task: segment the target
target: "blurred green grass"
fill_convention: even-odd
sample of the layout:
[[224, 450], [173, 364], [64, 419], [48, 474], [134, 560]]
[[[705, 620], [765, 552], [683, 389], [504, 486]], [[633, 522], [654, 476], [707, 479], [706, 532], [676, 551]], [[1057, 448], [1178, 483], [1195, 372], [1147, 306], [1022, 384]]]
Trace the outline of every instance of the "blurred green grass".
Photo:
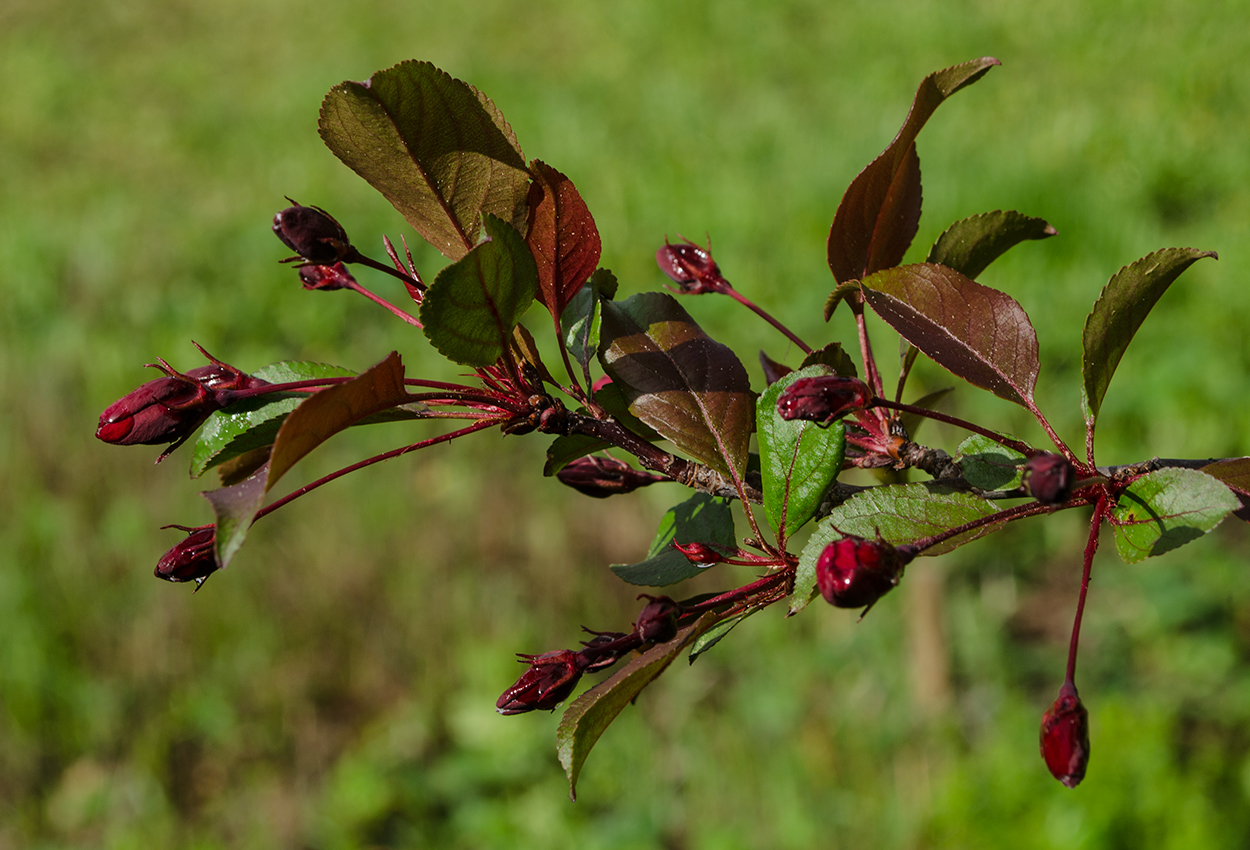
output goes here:
[[[664, 235], [710, 236], [727, 277], [810, 341], [842, 337], [849, 326], [820, 320], [830, 280], [823, 256], [828, 225], [845, 184], [892, 138], [924, 73], [983, 54], [1005, 63], [942, 108], [920, 138], [926, 202], [916, 255], [954, 218], [1005, 207], [1048, 218], [1061, 236], [1018, 248], [982, 278], [1018, 297], [1038, 326], [1044, 360], [1038, 400], [1065, 436], [1077, 439], [1080, 323], [1100, 288], [1118, 267], [1164, 245], [1193, 245], [1221, 255], [1188, 271], [1137, 337], [1104, 403], [1099, 460], [1242, 454], [1249, 448], [1246, 252], [1250, 247], [1250, 78], [1244, 72], [1247, 3], [1075, 2], [697, 2], [312, 5], [285, 0], [82, 3], [12, 0], [0, 7], [0, 324], [3, 328], [0, 523], [0, 847], [901, 847], [1243, 847], [1250, 843], [1250, 609], [1245, 526], [1226, 524], [1208, 540], [1131, 568], [1100, 555], [1081, 659], [1081, 690], [1092, 713], [1093, 759], [1085, 784], [1071, 793], [1048, 777], [1033, 744], [1038, 718], [1059, 684], [1083, 541], [1078, 517], [1025, 526], [923, 566], [864, 622], [815, 608], [789, 623], [773, 612], [754, 618], [692, 669], [673, 669], [599, 743], [571, 805], [554, 754], [555, 717], [498, 718], [492, 701], [519, 671], [510, 655], [570, 645], [580, 626], [626, 625], [637, 605], [605, 565], [638, 557], [675, 489], [594, 505], [539, 477], [541, 442], [491, 437], [387, 464], [316, 493], [259, 526], [234, 566], [196, 595], [149, 577], [157, 556], [178, 538], [158, 525], [203, 522], [209, 511], [182, 474], [185, 452], [153, 469], [154, 449], [113, 450], [89, 438], [99, 410], [142, 380], [155, 356], [194, 366], [191, 338], [244, 369], [295, 356], [363, 368], [397, 347], [413, 373], [452, 375], [413, 334], [361, 299], [300, 292], [267, 223], [286, 195], [330, 209], [364, 247], [407, 232], [397, 213], [323, 149], [314, 125], [326, 89], [407, 58], [427, 59], [492, 96], [527, 151], [571, 175], [594, 212], [624, 295], [662, 283], [650, 257]], [[741, 352], [796, 360], [776, 333], [712, 298], [688, 305], [713, 334]], [[409, 432], [383, 426], [342, 437], [308, 460], [304, 481], [404, 439]], [[1011, 406], [961, 387], [954, 406], [995, 426], [1039, 437]], [[932, 368], [917, 374], [916, 394], [949, 380]], [[950, 448], [958, 436], [935, 427], [927, 437]], [[423, 271], [440, 266], [432, 250], [416, 252]]]

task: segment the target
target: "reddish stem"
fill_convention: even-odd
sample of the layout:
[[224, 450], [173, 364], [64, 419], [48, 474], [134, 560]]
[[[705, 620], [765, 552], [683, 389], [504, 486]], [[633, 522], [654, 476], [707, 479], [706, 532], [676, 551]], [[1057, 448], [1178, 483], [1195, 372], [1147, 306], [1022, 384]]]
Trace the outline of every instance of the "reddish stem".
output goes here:
[[1091, 573], [1092, 560], [1098, 548], [1100, 527], [1109, 507], [1107, 494], [1104, 488], [1100, 493], [1094, 509], [1089, 537], [1085, 548], [1081, 588], [1073, 624], [1066, 675], [1066, 683], [1074, 683], [1079, 636]]
[[789, 339], [806, 354], [810, 354], [813, 350], [787, 327], [730, 286], [722, 291], [729, 296], [757, 314]]

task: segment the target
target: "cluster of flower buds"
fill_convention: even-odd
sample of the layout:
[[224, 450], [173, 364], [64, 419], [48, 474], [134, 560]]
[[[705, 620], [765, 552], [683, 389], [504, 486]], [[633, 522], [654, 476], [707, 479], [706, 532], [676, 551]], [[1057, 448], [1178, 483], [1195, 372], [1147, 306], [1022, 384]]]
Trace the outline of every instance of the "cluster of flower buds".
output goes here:
[[169, 526], [189, 532], [187, 537], [174, 546], [161, 557], [154, 571], [156, 577], [172, 582], [196, 581], [197, 588], [219, 567], [215, 554], [215, 526], [192, 528], [181, 526]]
[[101, 441], [116, 445], [170, 445], [157, 459], [158, 464], [199, 428], [212, 413], [227, 406], [237, 399], [239, 392], [266, 386], [268, 382], [245, 374], [234, 367], [217, 360], [200, 348], [212, 364], [179, 373], [162, 360], [157, 364], [148, 364], [166, 373], [164, 377], [147, 382], [112, 404], [100, 414], [96, 436]]
[[1090, 752], [1088, 729], [1088, 713], [1080, 699], [1074, 684], [1069, 680], [1061, 689], [1057, 698], [1044, 715], [1040, 729], [1040, 752], [1051, 774], [1068, 788], [1074, 788], [1084, 778], [1088, 764]]
[[556, 477], [562, 483], [588, 496], [596, 498], [606, 498], [613, 495], [628, 493], [656, 482], [670, 480], [663, 476], [632, 468], [625, 462], [609, 457], [597, 455], [577, 459], [571, 462], [557, 472]]
[[330, 214], [318, 207], [301, 205], [291, 200], [293, 205], [275, 214], [273, 222], [273, 231], [281, 241], [299, 256], [295, 258], [317, 266], [331, 266], [354, 257], [356, 253], [344, 229]]
[[1071, 492], [1074, 483], [1075, 473], [1072, 465], [1064, 456], [1054, 453], [1041, 453], [1029, 459], [1024, 466], [1024, 484], [1030, 494], [1040, 502], [1047, 505], [1061, 504], [1066, 501]]
[[816, 568], [817, 588], [828, 603], [841, 608], [864, 608], [864, 614], [882, 597], [898, 584], [905, 567], [915, 557], [916, 549], [907, 545], [896, 547], [881, 539], [869, 539], [853, 536], [846, 536], [827, 545], [818, 558]]
[[682, 243], [674, 245], [666, 240], [665, 246], [657, 251], [656, 260], [661, 271], [678, 284], [678, 292], [685, 294], [726, 293], [733, 288], [722, 275], [710, 252], [710, 242], [706, 249], [684, 238]]
[[856, 378], [831, 375], [826, 376], [801, 378], [789, 386], [780, 396], [777, 403], [778, 414], [785, 420], [798, 420], [812, 421], [821, 426], [827, 426], [850, 413], [867, 408], [872, 400], [872, 393], [867, 384]]

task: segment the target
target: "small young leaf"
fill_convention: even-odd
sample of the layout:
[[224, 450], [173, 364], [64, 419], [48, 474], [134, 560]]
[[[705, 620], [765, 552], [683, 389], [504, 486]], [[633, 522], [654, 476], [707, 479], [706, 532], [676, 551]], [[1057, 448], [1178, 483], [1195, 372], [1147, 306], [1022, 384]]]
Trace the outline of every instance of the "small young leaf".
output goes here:
[[744, 613], [721, 621], [701, 635], [693, 644], [688, 657], [688, 663], [693, 664], [695, 660], [718, 643], [739, 624], [752, 615], [763, 609], [759, 608], [754, 608]]
[[533, 256], [518, 232], [510, 224], [488, 214], [484, 219], [488, 238], [459, 260], [441, 271], [427, 292], [419, 310], [425, 334], [435, 348], [448, 359], [463, 365], [482, 367], [492, 364], [503, 354], [517, 323], [533, 301], [537, 286], [537, 272]]
[[830, 367], [835, 374], [845, 377], [858, 377], [856, 364], [840, 343], [835, 342], [827, 345], [808, 354], [799, 366], [803, 368], [817, 364], [823, 364]]
[[708, 568], [693, 563], [671, 545], [675, 542], [683, 544], [697, 542], [735, 552], [737, 548], [732, 511], [727, 500], [700, 493], [696, 493], [688, 499], [670, 509], [663, 517], [645, 560], [627, 565], [613, 565], [609, 569], [625, 582], [639, 586], [658, 587], [673, 584], [698, 575]]
[[539, 285], [537, 296], [557, 320], [566, 306], [595, 270], [601, 254], [600, 234], [587, 207], [571, 181], [559, 171], [535, 159], [530, 168], [535, 180], [530, 187], [528, 200], [529, 214], [526, 240], [536, 260]]
[[956, 222], [940, 235], [930, 250], [926, 262], [940, 264], [954, 269], [969, 278], [976, 279], [988, 265], [1011, 248], [1023, 241], [1044, 239], [1057, 234], [1056, 230], [1043, 219], [1026, 216], [1018, 212], [999, 210], [970, 217]]
[[957, 451], [957, 459], [968, 483], [982, 490], [1010, 490], [1019, 487], [1022, 483], [1024, 455], [981, 435], [973, 435], [962, 442]]
[[1118, 552], [1125, 563], [1136, 563], [1148, 557], [1162, 554], [1200, 537], [1215, 528], [1230, 512], [1238, 509], [1241, 503], [1225, 483], [1201, 471], [1181, 468], [1163, 468], [1147, 474], [1133, 482], [1122, 494], [1111, 514]]
[[1201, 468], [1202, 472], [1224, 482], [1229, 488], [1241, 493], [1250, 495], [1250, 457], [1220, 459]]
[[1206, 257], [1217, 258], [1215, 252], [1184, 248], [1169, 248], [1152, 253], [1123, 268], [1113, 276], [1101, 293], [1085, 323], [1083, 334], [1083, 399], [1086, 409], [1086, 419], [1091, 425], [1096, 418], [1110, 381], [1127, 347], [1151, 310], [1175, 279], [1197, 260]]
[[218, 564], [223, 569], [228, 566], [232, 559], [244, 542], [256, 514], [263, 505], [270, 465], [266, 462], [256, 472], [237, 484], [202, 493], [214, 510], [216, 528], [215, 547]]
[[777, 401], [782, 392], [800, 378], [830, 375], [834, 371], [827, 366], [818, 364], [788, 374], [768, 387], [761, 396], [757, 409], [757, 431], [760, 450], [764, 500], [770, 523], [788, 537], [814, 516], [826, 491], [840, 473], [845, 451], [845, 425], [840, 419], [825, 429], [810, 421], [782, 419], [777, 410]]
[[568, 302], [561, 315], [561, 328], [567, 350], [574, 363], [579, 364], [588, 377], [588, 366], [597, 354], [600, 338], [601, 315], [600, 300], [612, 300], [619, 284], [612, 272], [606, 269], [597, 269], [591, 276], [587, 285], [582, 287]]
[[934, 264], [916, 264], [879, 271], [864, 280], [863, 289], [868, 304], [904, 338], [953, 374], [1031, 410], [1039, 365], [1036, 333], [1022, 307], [1008, 295], [982, 285], [947, 267]]
[[693, 624], [681, 630], [673, 640], [653, 647], [635, 658], [612, 676], [583, 693], [566, 710], [557, 729], [557, 754], [569, 780], [571, 798], [576, 799], [576, 783], [589, 752], [610, 724], [639, 693], [665, 670], [677, 656], [717, 622], [719, 615], [709, 611]]
[[363, 83], [347, 81], [332, 88], [323, 101], [319, 122], [320, 136], [335, 155], [385, 196], [415, 229], [438, 250], [457, 261], [475, 246], [486, 212], [523, 227], [530, 176], [515, 135], [493, 102], [474, 88], [425, 62], [407, 61], [374, 75]]
[[[856, 494], [818, 522], [800, 555], [789, 612], [795, 614], [804, 609], [814, 596], [817, 559], [828, 544], [847, 535], [871, 538], [879, 536], [893, 545], [914, 542], [954, 527], [995, 514], [998, 510], [992, 503], [975, 495], [955, 491], [928, 482], [912, 484], [880, 486]], [[973, 540], [998, 530], [1002, 523], [992, 523], [956, 536], [919, 554], [934, 556], [947, 553]]]
[[548, 477], [553, 476], [569, 463], [580, 458], [594, 453], [611, 445], [604, 441], [582, 434], [574, 434], [556, 438], [547, 449], [547, 459], [544, 466], [543, 475]]
[[[827, 245], [828, 263], [838, 283], [861, 279], [874, 271], [898, 265], [915, 235], [920, 214], [921, 192], [919, 161], [913, 146], [917, 135], [939, 105], [952, 94], [975, 81], [1000, 61], [986, 56], [927, 76], [919, 86], [906, 121], [891, 144], [854, 179], [841, 200], [831, 227]], [[827, 307], [826, 319], [837, 302]]]
[[730, 349], [710, 339], [670, 294], [654, 292], [636, 295], [623, 302], [603, 302], [601, 357], [603, 366], [627, 398], [630, 411], [684, 451], [722, 473], [742, 476], [746, 466], [754, 408], [747, 372]]
[[[939, 402], [946, 396], [953, 391], [954, 387], [946, 387], [927, 394], [912, 402], [911, 406], [935, 411]], [[920, 428], [929, 419], [917, 413], [899, 413], [899, 421], [910, 438], [914, 440]], [[919, 351], [912, 346], [912, 351]]]

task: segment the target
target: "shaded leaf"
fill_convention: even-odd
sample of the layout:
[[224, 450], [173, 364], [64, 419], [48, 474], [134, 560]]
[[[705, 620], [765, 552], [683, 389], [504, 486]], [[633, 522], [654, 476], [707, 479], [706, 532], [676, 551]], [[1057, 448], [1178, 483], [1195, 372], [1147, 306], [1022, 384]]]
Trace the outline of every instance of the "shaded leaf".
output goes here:
[[957, 457], [964, 476], [968, 483], [983, 490], [1010, 490], [1021, 486], [1023, 475], [1023, 464], [1026, 460], [1024, 455], [981, 435], [973, 435], [962, 442], [957, 451]]
[[530, 176], [514, 134], [495, 105], [478, 90], [425, 62], [407, 61], [373, 75], [363, 83], [347, 81], [332, 88], [322, 103], [319, 122], [320, 136], [335, 155], [388, 199], [416, 231], [445, 255], [457, 261], [475, 246], [486, 213], [523, 227]]
[[665, 670], [676, 657], [717, 621], [718, 614], [709, 611], [691, 625], [681, 630], [673, 640], [656, 646], [635, 658], [612, 676], [583, 693], [566, 710], [557, 729], [557, 754], [569, 780], [571, 798], [576, 799], [576, 783], [589, 752], [608, 726], [639, 693]]
[[583, 434], [574, 434], [556, 438], [547, 449], [546, 460], [543, 470], [543, 475], [548, 477], [553, 476], [569, 463], [580, 458], [594, 453], [610, 446], [608, 442]]
[[[830, 230], [827, 246], [828, 263], [836, 280], [840, 283], [863, 278], [872, 272], [898, 265], [915, 235], [920, 214], [921, 190], [919, 163], [914, 147], [915, 138], [936, 109], [947, 97], [978, 79], [1000, 61], [986, 57], [936, 72], [923, 80], [918, 89], [906, 121], [890, 145], [852, 181], [840, 203]], [[826, 308], [827, 318], [836, 303]]]
[[[190, 474], [196, 479], [210, 468], [246, 453], [272, 444], [285, 417], [309, 396], [298, 393], [281, 393], [254, 397], [240, 401], [211, 415], [200, 431], [193, 453]], [[351, 376], [356, 373], [344, 368], [320, 363], [297, 361], [285, 361], [267, 366], [255, 372], [254, 376], [275, 384], [331, 377]]]
[[717, 623], [705, 632], [693, 643], [688, 658], [688, 663], [693, 664], [697, 658], [721, 641], [731, 631], [744, 620], [763, 609], [759, 608], [753, 608], [745, 613], [730, 617]]
[[632, 564], [611, 566], [612, 572], [627, 583], [641, 586], [658, 587], [676, 583], [700, 574], [709, 567], [694, 564], [671, 545], [675, 542], [683, 544], [699, 542], [734, 553], [737, 549], [732, 512], [729, 501], [701, 493], [696, 493], [688, 499], [670, 509], [663, 517], [645, 560]]
[[559, 171], [535, 159], [531, 166], [534, 181], [530, 186], [528, 200], [529, 213], [526, 240], [536, 261], [539, 283], [537, 297], [558, 320], [569, 302], [596, 269], [601, 253], [600, 235], [587, 207], [571, 181]]
[[823, 309], [824, 320], [829, 322], [840, 303], [848, 298], [858, 298], [860, 291], [857, 278], [856, 280], [840, 283], [828, 296]]
[[998, 210], [973, 216], [956, 222], [940, 235], [930, 250], [926, 262], [940, 264], [954, 269], [967, 277], [975, 279], [992, 262], [1011, 248], [1023, 241], [1044, 239], [1057, 234], [1056, 230], [1043, 219], [1026, 216], [1018, 212]]
[[845, 377], [858, 377], [856, 364], [840, 343], [835, 342], [827, 345], [808, 354], [799, 366], [803, 368], [817, 364], [823, 364], [830, 367], [835, 374]]
[[528, 364], [544, 383], [558, 386], [557, 382], [551, 374], [542, 360], [537, 344], [529, 330], [524, 325], [517, 323], [513, 329], [511, 344], [511, 349], [519, 364]]
[[263, 505], [270, 465], [266, 463], [251, 475], [238, 484], [202, 493], [214, 510], [216, 527], [215, 550], [218, 563], [221, 569], [227, 567], [245, 540], [255, 515]]
[[[922, 424], [929, 419], [918, 414], [902, 412], [898, 414], [898, 420], [910, 438], [914, 440]], [[939, 402], [947, 395], [954, 390], [952, 386], [931, 392], [912, 402], [912, 406], [930, 410], [935, 410]]]
[[784, 523], [784, 535], [788, 537], [814, 517], [827, 490], [840, 473], [845, 451], [845, 425], [840, 419], [825, 429], [809, 421], [784, 419], [777, 413], [777, 401], [782, 392], [801, 378], [829, 375], [834, 371], [821, 363], [788, 374], [768, 387], [761, 396], [757, 410], [757, 429], [765, 506], [771, 525], [780, 532]]
[[877, 271], [862, 282], [866, 301], [892, 327], [927, 356], [956, 375], [1003, 398], [1033, 409], [1033, 394], [1039, 367], [1036, 333], [1022, 307], [1008, 295], [982, 285], [949, 268], [934, 264], [917, 264]]
[[1125, 563], [1134, 563], [1149, 557], [1162, 554], [1200, 537], [1214, 528], [1232, 511], [1239, 509], [1241, 503], [1225, 483], [1201, 471], [1181, 468], [1163, 468], [1147, 474], [1136, 480], [1124, 491], [1111, 514], [1118, 552]]
[[638, 294], [623, 302], [603, 302], [601, 359], [607, 372], [625, 396], [631, 412], [685, 452], [722, 473], [741, 476], [746, 465], [753, 414], [753, 400], [746, 371], [730, 349], [710, 339], [670, 294], [654, 292]]
[[1102, 291], [1085, 323], [1083, 334], [1083, 399], [1087, 423], [1092, 424], [1097, 415], [1111, 378], [1131, 340], [1151, 310], [1173, 281], [1194, 262], [1205, 257], [1217, 258], [1215, 252], [1186, 248], [1171, 248], [1154, 252], [1126, 266], [1114, 275]]
[[582, 287], [570, 300], [560, 316], [561, 328], [567, 350], [574, 363], [579, 364], [589, 380], [589, 364], [596, 356], [600, 338], [601, 317], [600, 300], [611, 300], [616, 294], [618, 283], [613, 273], [606, 269], [598, 269], [591, 275], [588, 285]]
[[488, 238], [459, 260], [441, 271], [426, 293], [419, 311], [425, 335], [439, 352], [454, 362], [475, 367], [491, 365], [503, 354], [517, 324], [534, 299], [537, 285], [537, 273], [533, 257], [520, 235], [510, 224], [488, 214], [484, 219]]
[[1224, 459], [1209, 464], [1201, 468], [1202, 472], [1224, 482], [1228, 487], [1241, 493], [1250, 494], [1250, 457]]

